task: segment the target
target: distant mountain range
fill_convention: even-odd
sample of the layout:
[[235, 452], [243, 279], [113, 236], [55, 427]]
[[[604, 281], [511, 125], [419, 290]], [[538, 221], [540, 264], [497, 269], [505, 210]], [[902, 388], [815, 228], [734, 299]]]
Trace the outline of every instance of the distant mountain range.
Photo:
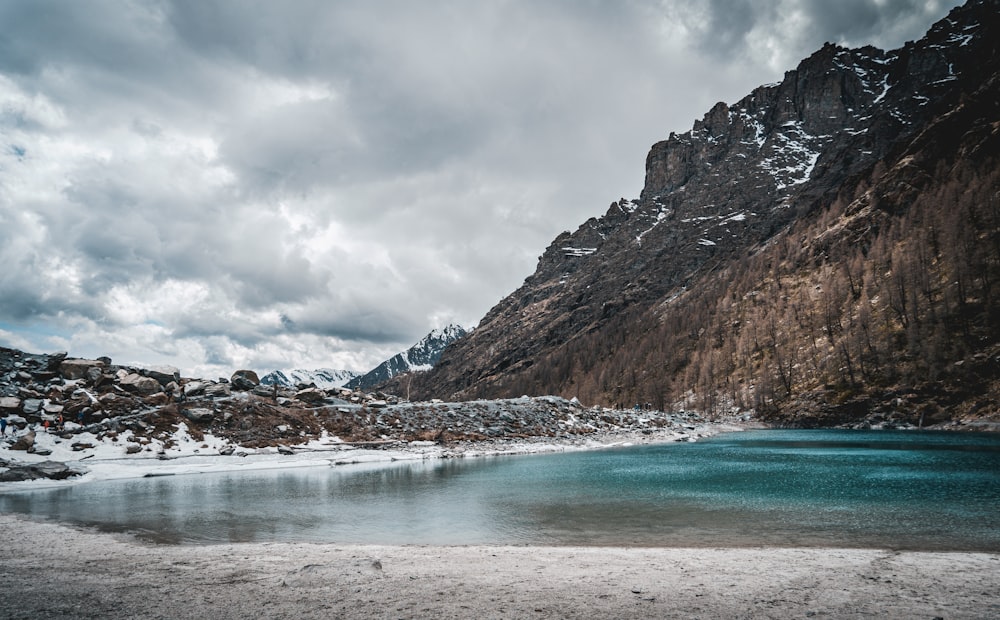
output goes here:
[[352, 379], [346, 383], [346, 387], [354, 389], [368, 389], [384, 383], [402, 374], [406, 373], [430, 370], [437, 363], [446, 347], [468, 333], [463, 327], [453, 324], [441, 329], [435, 329], [417, 343], [404, 352], [400, 353], [385, 361], [364, 375]]
[[435, 329], [413, 346], [385, 361], [366, 373], [344, 370], [323, 369], [313, 370], [275, 370], [263, 376], [260, 381], [262, 384], [295, 387], [301, 384], [312, 384], [321, 389], [345, 387], [352, 389], [368, 389], [373, 388], [401, 374], [429, 370], [436, 364], [445, 348], [450, 344], [467, 333], [465, 329], [457, 325], [450, 325], [441, 329]]
[[301, 384], [307, 385], [312, 384], [321, 389], [330, 389], [342, 387], [349, 381], [361, 375], [361, 373], [348, 370], [322, 369], [312, 370], [291, 369], [287, 370], [275, 370], [261, 377], [260, 383], [266, 385], [275, 385], [287, 387], [295, 387]]
[[613, 201], [606, 213], [556, 237], [523, 285], [489, 311], [474, 332], [447, 348], [435, 368], [412, 378], [413, 397], [451, 400], [555, 393], [591, 404], [696, 408], [713, 414], [748, 409], [779, 424], [802, 426], [885, 421], [940, 422], [970, 416], [1000, 416], [1000, 0], [971, 0], [934, 25], [922, 39], [892, 51], [825, 45], [775, 83], [758, 87], [735, 104], [718, 103], [688, 131], [654, 144], [647, 157], [645, 185], [638, 199]]

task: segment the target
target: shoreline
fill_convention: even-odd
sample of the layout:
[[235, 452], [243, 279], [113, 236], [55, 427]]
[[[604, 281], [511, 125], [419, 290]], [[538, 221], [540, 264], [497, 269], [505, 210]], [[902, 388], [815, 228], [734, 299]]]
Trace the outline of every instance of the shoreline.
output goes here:
[[42, 479], [17, 482], [0, 482], [0, 493], [50, 489], [105, 480], [188, 474], [232, 472], [303, 467], [338, 467], [387, 465], [398, 461], [511, 456], [608, 449], [638, 445], [680, 443], [699, 440], [723, 433], [745, 431], [747, 426], [718, 422], [698, 424], [682, 432], [672, 428], [658, 429], [648, 432], [627, 430], [561, 437], [538, 437], [441, 443], [425, 442], [398, 442], [378, 448], [357, 446], [328, 436], [283, 451], [277, 446], [246, 451], [242, 456], [220, 454], [226, 442], [210, 436], [195, 442], [181, 431], [177, 445], [163, 457], [122, 454], [119, 444], [106, 442], [85, 453], [73, 452], [68, 442], [60, 442], [56, 435], [39, 434], [38, 442], [49, 454], [39, 455], [0, 448], [0, 459], [27, 464], [54, 461], [87, 469], [83, 475], [60, 480]]
[[218, 619], [254, 617], [264, 614], [276, 618], [465, 618], [469, 617], [604, 618], [636, 617], [773, 618], [803, 617], [984, 618], [1000, 616], [1000, 553], [899, 552], [876, 549], [803, 548], [642, 548], [608, 547], [399, 546], [302, 543], [239, 543], [193, 547], [152, 545], [121, 534], [109, 534], [6, 514], [0, 516], [4, 542], [0, 567], [0, 616], [10, 618], [66, 617], [83, 618], [170, 618], [211, 616]]

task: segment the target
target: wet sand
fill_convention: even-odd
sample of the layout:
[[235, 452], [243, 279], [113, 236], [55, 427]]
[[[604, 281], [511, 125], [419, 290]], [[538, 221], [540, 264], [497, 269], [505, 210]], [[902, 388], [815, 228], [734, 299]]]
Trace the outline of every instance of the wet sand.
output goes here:
[[883, 550], [776, 548], [652, 548], [363, 546], [295, 543], [264, 543], [199, 546], [155, 546], [118, 534], [107, 534], [0, 514], [0, 617], [7, 618], [384, 618], [869, 618], [1000, 618], [1000, 554], [897, 552]]

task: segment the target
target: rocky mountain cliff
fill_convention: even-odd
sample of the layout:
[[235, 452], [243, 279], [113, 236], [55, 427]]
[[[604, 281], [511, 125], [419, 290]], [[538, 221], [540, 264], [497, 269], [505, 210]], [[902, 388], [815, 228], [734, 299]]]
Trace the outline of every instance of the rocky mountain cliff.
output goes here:
[[[426, 371], [431, 369], [438, 361], [446, 347], [466, 334], [466, 330], [460, 326], [452, 324], [440, 329], [435, 329], [413, 346], [385, 361], [367, 373], [349, 380], [345, 385], [353, 389], [368, 389], [386, 384], [393, 378], [406, 373]], [[406, 389], [395, 392], [401, 394], [406, 393]]]
[[792, 424], [834, 423], [866, 416], [917, 418], [997, 411], [996, 380], [1000, 366], [993, 284], [1000, 275], [1000, 205], [998, 177], [1000, 1], [972, 0], [933, 26], [923, 39], [888, 52], [871, 47], [848, 49], [828, 44], [785, 74], [781, 82], [759, 87], [736, 104], [718, 103], [689, 131], [653, 145], [646, 160], [646, 183], [638, 199], [613, 202], [605, 215], [557, 237], [540, 258], [536, 272], [484, 317], [476, 330], [446, 351], [434, 370], [414, 379], [415, 394], [445, 398], [500, 397], [531, 393], [560, 394], [615, 406], [648, 401], [661, 408], [682, 401], [712, 411], [753, 408], [762, 416]]

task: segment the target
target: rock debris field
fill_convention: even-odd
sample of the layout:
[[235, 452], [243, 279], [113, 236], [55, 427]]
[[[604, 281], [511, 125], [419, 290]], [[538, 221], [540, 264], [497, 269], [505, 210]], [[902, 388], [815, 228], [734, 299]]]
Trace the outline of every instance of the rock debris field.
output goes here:
[[372, 449], [442, 457], [543, 451], [602, 442], [683, 441], [714, 433], [719, 429], [691, 412], [668, 413], [637, 408], [624, 410], [582, 406], [578, 401], [553, 396], [453, 403], [436, 401], [412, 403], [390, 395], [338, 388], [327, 391], [308, 384], [291, 388], [260, 384], [255, 372], [241, 369], [228, 379], [210, 380], [182, 378], [175, 368], [137, 368], [115, 365], [107, 357], [93, 360], [68, 358], [64, 353], [41, 355], [0, 348], [0, 417], [8, 423], [0, 445], [0, 482], [73, 477], [87, 472], [87, 459], [167, 460], [192, 455], [239, 458], [263, 454], [293, 455], [315, 450], [344, 450], [343, 462], [351, 462], [360, 449], [370, 458]]

